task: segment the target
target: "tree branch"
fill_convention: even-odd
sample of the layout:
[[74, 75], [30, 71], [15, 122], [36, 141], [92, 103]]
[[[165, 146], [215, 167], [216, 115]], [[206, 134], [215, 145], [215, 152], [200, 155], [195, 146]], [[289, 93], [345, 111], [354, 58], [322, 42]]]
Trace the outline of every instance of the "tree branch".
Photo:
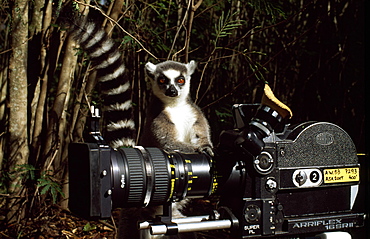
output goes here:
[[128, 32], [120, 25], [118, 24], [119, 23], [107, 15], [100, 9], [97, 7], [90, 5], [92, 4], [87, 4], [76, 0], [72, 0], [75, 2], [92, 8], [100, 12], [102, 15], [115, 24], [126, 34], [136, 41], [142, 48], [145, 51], [154, 58], [157, 59], [158, 59], [157, 57], [144, 47], [142, 43], [136, 38]]

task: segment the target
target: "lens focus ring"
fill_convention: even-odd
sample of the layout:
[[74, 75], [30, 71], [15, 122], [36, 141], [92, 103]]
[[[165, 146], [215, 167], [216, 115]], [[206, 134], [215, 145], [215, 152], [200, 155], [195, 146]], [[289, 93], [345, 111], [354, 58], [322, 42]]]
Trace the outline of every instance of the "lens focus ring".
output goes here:
[[127, 203], [131, 204], [132, 203], [136, 205], [140, 202], [142, 201], [145, 192], [144, 191], [144, 185], [146, 185], [145, 179], [144, 174], [145, 176], [145, 168], [144, 166], [142, 157], [138, 150], [131, 148], [125, 148], [124, 151], [127, 158], [128, 169], [129, 173], [129, 191], [127, 201]]
[[168, 199], [170, 187], [170, 170], [168, 160], [160, 149], [156, 148], [146, 148], [147, 152], [150, 154], [152, 161], [153, 165], [154, 179], [154, 183], [153, 194], [151, 202], [152, 204], [156, 204], [166, 202]]

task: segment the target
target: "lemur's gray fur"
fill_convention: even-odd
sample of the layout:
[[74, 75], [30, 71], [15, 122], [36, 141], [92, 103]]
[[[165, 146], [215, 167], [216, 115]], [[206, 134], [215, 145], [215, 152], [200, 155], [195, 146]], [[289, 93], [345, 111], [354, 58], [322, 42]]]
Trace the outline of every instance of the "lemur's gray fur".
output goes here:
[[167, 61], [155, 65], [149, 62], [145, 66], [148, 77], [149, 75], [153, 93], [147, 112], [146, 122], [144, 129], [144, 137], [140, 140], [140, 145], [158, 147], [168, 151], [177, 151], [186, 153], [190, 153], [206, 151], [212, 155], [212, 144], [210, 138], [210, 131], [208, 122], [201, 110], [194, 103], [190, 97], [190, 80], [197, 64], [193, 61], [187, 64], [171, 61]]

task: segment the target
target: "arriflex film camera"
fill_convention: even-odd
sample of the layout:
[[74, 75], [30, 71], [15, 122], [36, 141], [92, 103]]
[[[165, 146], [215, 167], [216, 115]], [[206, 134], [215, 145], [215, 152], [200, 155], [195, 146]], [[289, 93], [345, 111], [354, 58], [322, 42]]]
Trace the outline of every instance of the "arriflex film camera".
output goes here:
[[[256, 105], [233, 105], [235, 129], [222, 132], [214, 158], [205, 153], [193, 154], [169, 153], [157, 148], [125, 148], [114, 150], [105, 143], [99, 132], [99, 117], [92, 117], [89, 123], [91, 129], [85, 143], [71, 143], [69, 150], [69, 179], [70, 189], [69, 206], [71, 211], [82, 216], [92, 218], [106, 218], [111, 216], [112, 209], [130, 207], [144, 207], [150, 205], [164, 205], [164, 213], [155, 220], [139, 223], [139, 229], [150, 229], [152, 234], [173, 234], [185, 232], [219, 229], [228, 229], [234, 238], [271, 237], [346, 230], [364, 225], [365, 214], [352, 211], [358, 191], [360, 168], [355, 147], [349, 135], [337, 125], [321, 122], [308, 122], [293, 126], [285, 124], [279, 114], [268, 106], [260, 105], [251, 120], [247, 113]], [[178, 219], [171, 217], [171, 203], [185, 198], [202, 198], [212, 194], [220, 195], [219, 205], [210, 215], [189, 217]]]

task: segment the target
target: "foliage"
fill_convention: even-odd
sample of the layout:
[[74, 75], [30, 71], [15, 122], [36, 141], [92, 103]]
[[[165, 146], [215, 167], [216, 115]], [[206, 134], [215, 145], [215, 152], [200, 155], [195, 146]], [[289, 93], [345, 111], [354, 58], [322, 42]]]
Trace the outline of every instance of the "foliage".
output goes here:
[[284, 9], [283, 8], [283, 4], [289, 5], [290, 4], [285, 1], [265, 0], [250, 0], [252, 1], [248, 1], [248, 4], [253, 7], [257, 11], [263, 14], [264, 13], [272, 18], [272, 22], [276, 22], [276, 19], [279, 19], [279, 17], [286, 18], [286, 13]]
[[233, 30], [234, 30], [241, 26], [243, 21], [239, 20], [233, 20], [233, 19], [237, 14], [238, 16], [238, 12], [232, 13], [228, 12], [225, 17], [225, 12], [222, 12], [218, 22], [219, 23], [215, 25], [215, 34], [216, 36], [214, 42], [215, 48], [217, 45], [218, 39], [221, 38], [228, 36], [232, 34], [233, 34]]
[[83, 231], [89, 232], [87, 231], [95, 230], [97, 228], [94, 224], [90, 224], [90, 222], [89, 222], [86, 224], [85, 225], [83, 229]]
[[19, 176], [23, 178], [25, 180], [35, 180], [35, 172], [36, 170], [34, 166], [32, 165], [27, 164], [23, 164], [21, 165], [17, 165], [14, 170], [11, 174], [12, 175]]
[[50, 176], [45, 173], [38, 179], [37, 180], [38, 182], [37, 187], [41, 189], [40, 194], [43, 195], [47, 194], [49, 191], [52, 196], [52, 202], [55, 204], [57, 202], [57, 198], [58, 194], [63, 197], [64, 197], [64, 193], [62, 192], [62, 188], [60, 183], [54, 181], [52, 177]]
[[[18, 165], [11, 171], [7, 173], [3, 171], [0, 178], [1, 193], [8, 193], [8, 183], [12, 181], [12, 179], [16, 178], [20, 178], [22, 182], [27, 182], [28, 185], [32, 184], [38, 188], [36, 189], [41, 189], [40, 194], [43, 195], [50, 193], [52, 197], [52, 201], [54, 204], [57, 203], [57, 199], [58, 195], [64, 197], [64, 193], [62, 192], [62, 188], [60, 183], [56, 182], [54, 178], [50, 175], [44, 172], [38, 178], [37, 176], [41, 170], [37, 170], [33, 165], [27, 164], [21, 164], [23, 165]], [[16, 185], [16, 187], [22, 187], [22, 185]]]

